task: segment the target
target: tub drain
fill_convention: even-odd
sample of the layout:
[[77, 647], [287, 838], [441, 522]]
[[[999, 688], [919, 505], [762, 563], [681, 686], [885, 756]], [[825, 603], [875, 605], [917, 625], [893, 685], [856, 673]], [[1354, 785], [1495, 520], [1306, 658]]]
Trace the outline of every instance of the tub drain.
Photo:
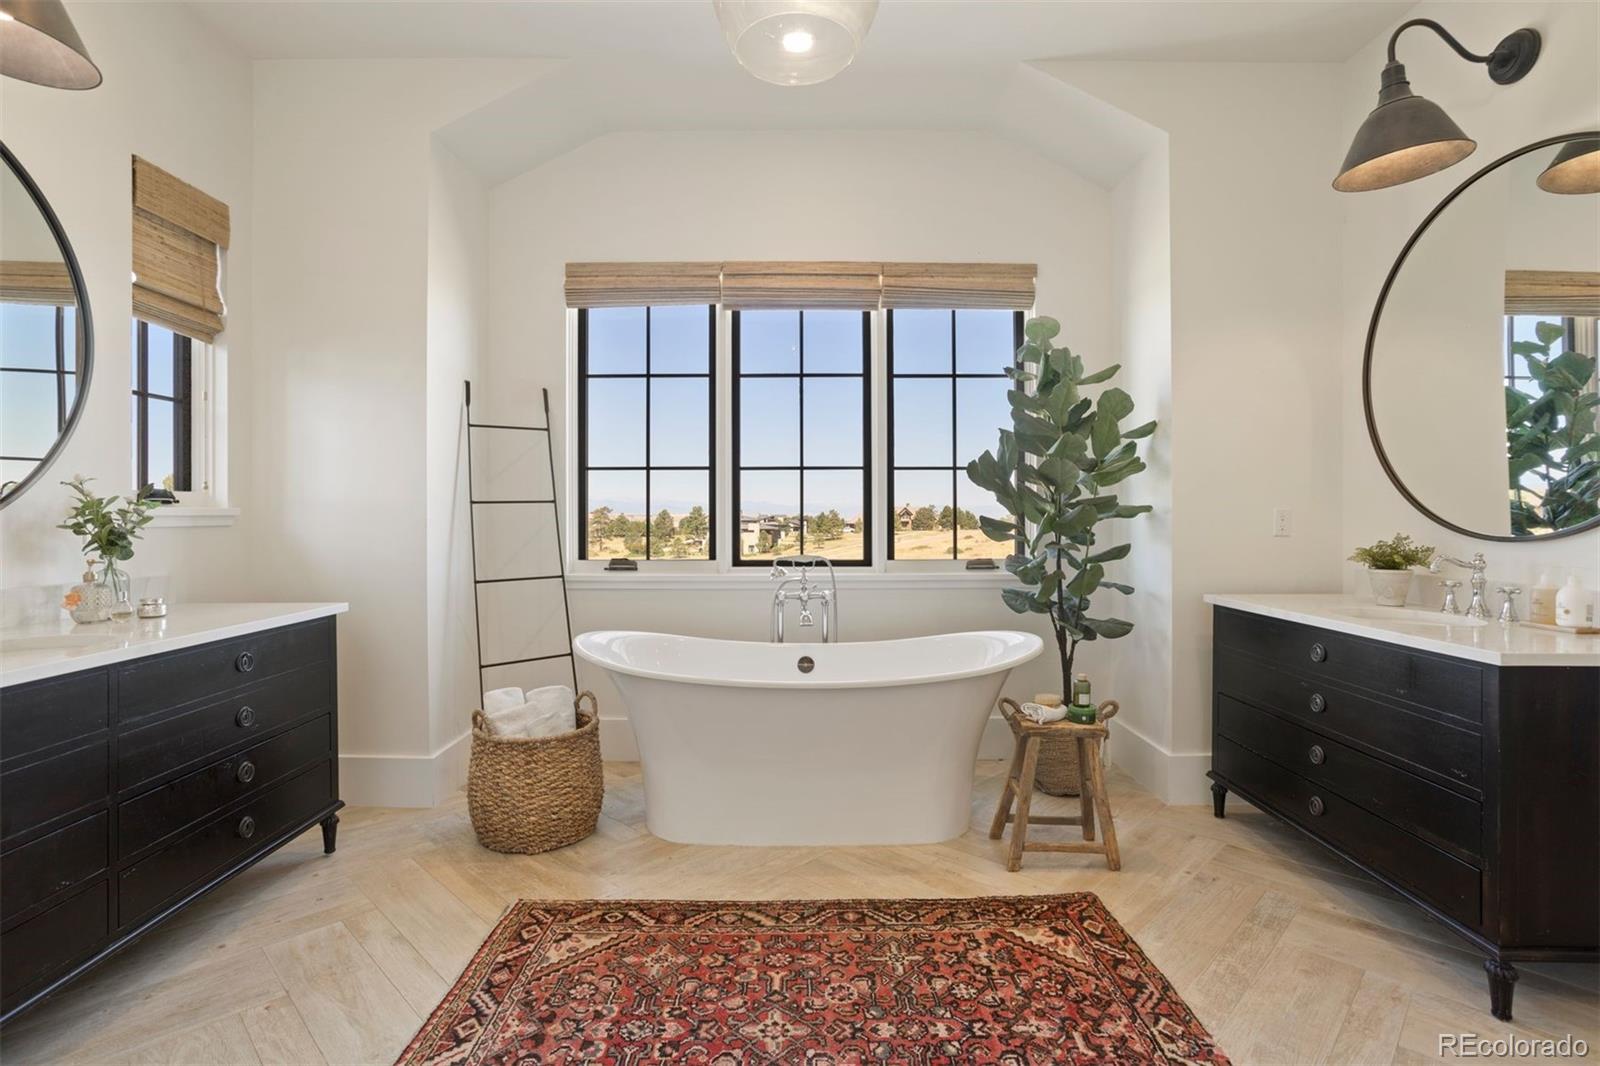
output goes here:
[[797, 662], [797, 667], [801, 673], [810, 673], [814, 668], [815, 664], [813, 658], [809, 656], [801, 656]]

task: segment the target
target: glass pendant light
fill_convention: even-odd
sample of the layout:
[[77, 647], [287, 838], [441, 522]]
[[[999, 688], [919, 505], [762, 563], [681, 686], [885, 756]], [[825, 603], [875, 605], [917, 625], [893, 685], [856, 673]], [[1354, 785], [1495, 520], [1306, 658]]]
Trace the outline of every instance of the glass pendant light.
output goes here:
[[0, 74], [52, 88], [91, 89], [102, 83], [101, 73], [91, 59], [61, 0], [0, 0]]
[[1464, 59], [1487, 65], [1491, 79], [1502, 86], [1520, 80], [1535, 64], [1542, 44], [1538, 32], [1527, 27], [1512, 32], [1488, 55], [1477, 55], [1467, 50], [1438, 23], [1427, 19], [1413, 19], [1399, 26], [1389, 40], [1387, 64], [1382, 71], [1378, 104], [1358, 129], [1333, 187], [1342, 192], [1370, 191], [1411, 181], [1447, 168], [1472, 153], [1476, 145], [1439, 106], [1412, 93], [1404, 66], [1396, 60], [1395, 44], [1402, 31], [1417, 25], [1432, 29]]
[[1547, 192], [1561, 194], [1600, 194], [1600, 137], [1577, 138], [1565, 144], [1537, 180], [1538, 187]]
[[834, 77], [852, 62], [867, 33], [877, 9], [879, 0], [713, 0], [715, 10], [730, 47], [740, 64], [753, 75], [772, 84], [791, 86], [816, 84]]

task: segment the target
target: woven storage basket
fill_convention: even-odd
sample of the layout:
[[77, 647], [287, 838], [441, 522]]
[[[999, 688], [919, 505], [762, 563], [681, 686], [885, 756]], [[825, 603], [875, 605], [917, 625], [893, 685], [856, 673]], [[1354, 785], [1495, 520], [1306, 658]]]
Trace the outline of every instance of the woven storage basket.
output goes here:
[[[588, 837], [595, 829], [603, 795], [603, 775], [598, 732], [597, 703], [592, 693], [585, 691], [574, 700], [578, 729], [560, 735], [536, 738], [503, 737], [492, 734], [482, 710], [474, 711], [467, 790], [469, 814], [479, 844], [493, 851], [532, 854], [566, 846]], [[581, 705], [588, 699], [589, 711]]]
[[[1040, 742], [1035, 780], [1035, 787], [1046, 794], [1058, 796], [1078, 796], [1081, 792], [1081, 772], [1079, 764], [1077, 743], [1073, 739], [1044, 737]], [[1097, 706], [1097, 721], [1103, 723], [1115, 716], [1120, 707], [1115, 700], [1105, 700]]]

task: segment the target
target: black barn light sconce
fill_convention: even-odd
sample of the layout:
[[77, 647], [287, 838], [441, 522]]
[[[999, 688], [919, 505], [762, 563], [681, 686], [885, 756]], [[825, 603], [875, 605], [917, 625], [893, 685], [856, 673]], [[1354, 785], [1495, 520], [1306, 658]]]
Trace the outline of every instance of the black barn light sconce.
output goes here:
[[1487, 56], [1470, 52], [1437, 22], [1427, 19], [1412, 19], [1401, 24], [1388, 41], [1387, 62], [1382, 72], [1378, 104], [1358, 129], [1333, 187], [1340, 192], [1361, 192], [1389, 187], [1429, 175], [1451, 166], [1472, 153], [1476, 145], [1437, 104], [1412, 93], [1403, 65], [1396, 60], [1396, 42], [1403, 31], [1416, 26], [1430, 28], [1464, 59], [1486, 65], [1491, 79], [1502, 86], [1518, 81], [1532, 69], [1540, 53], [1541, 37], [1536, 30], [1522, 27], [1508, 36]]
[[1600, 194], [1600, 136], [1570, 140], [1558, 153], [1537, 179], [1537, 186], [1546, 192], [1560, 194]]
[[47, 87], [82, 90], [94, 88], [102, 82], [101, 73], [90, 57], [61, 0], [0, 0], [0, 74]]

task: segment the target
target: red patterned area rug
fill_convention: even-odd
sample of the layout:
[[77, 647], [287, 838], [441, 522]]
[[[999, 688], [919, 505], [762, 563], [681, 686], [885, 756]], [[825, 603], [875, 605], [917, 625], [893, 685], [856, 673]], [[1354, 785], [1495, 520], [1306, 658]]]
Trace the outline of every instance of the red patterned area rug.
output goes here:
[[1226, 1058], [1170, 984], [1093, 893], [1054, 896], [924, 900], [716, 902], [652, 901], [519, 901], [513, 905], [398, 1061], [403, 1066], [458, 1064], [677, 1063], [735, 1066], [754, 1064], [962, 1066], [981, 1063], [1227, 1063]]

